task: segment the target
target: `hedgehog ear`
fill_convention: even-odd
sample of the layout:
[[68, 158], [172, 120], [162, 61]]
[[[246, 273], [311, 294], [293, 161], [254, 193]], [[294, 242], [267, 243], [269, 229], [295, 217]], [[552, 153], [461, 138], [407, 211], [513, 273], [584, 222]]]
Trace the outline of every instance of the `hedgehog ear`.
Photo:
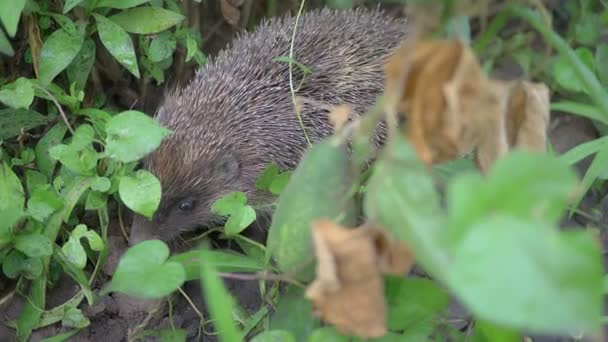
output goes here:
[[239, 177], [241, 167], [239, 161], [235, 155], [230, 153], [227, 153], [221, 157], [218, 163], [219, 171], [223, 178], [227, 181], [232, 181]]

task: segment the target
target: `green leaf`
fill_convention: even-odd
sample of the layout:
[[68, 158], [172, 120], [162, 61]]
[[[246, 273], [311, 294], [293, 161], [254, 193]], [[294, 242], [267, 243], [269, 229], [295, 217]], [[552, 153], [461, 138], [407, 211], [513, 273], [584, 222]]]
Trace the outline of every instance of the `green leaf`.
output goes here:
[[52, 243], [47, 237], [40, 234], [34, 233], [23, 235], [19, 235], [14, 239], [15, 248], [23, 253], [27, 256], [32, 258], [36, 258], [44, 256], [48, 256], [52, 255]]
[[562, 101], [558, 102], [552, 103], [551, 102], [550, 109], [554, 111], [561, 111], [573, 114], [594, 120], [608, 125], [608, 117], [604, 114], [601, 111], [598, 107], [589, 104], [573, 102], [569, 101]]
[[181, 22], [185, 17], [177, 13], [157, 7], [139, 7], [125, 10], [109, 18], [128, 32], [138, 34], [151, 34], [160, 32], [173, 26]]
[[403, 241], [412, 249], [416, 259], [426, 271], [438, 277], [442, 275], [441, 271], [449, 266], [449, 258], [443, 245], [445, 240], [447, 223], [439, 205], [439, 199], [432, 179], [428, 173], [427, 168], [418, 158], [416, 153], [406, 139], [400, 135], [395, 135], [388, 142], [381, 156], [375, 165], [374, 173], [370, 179], [367, 193], [364, 199], [364, 209], [368, 218], [380, 224], [391, 232], [399, 239]]
[[186, 336], [187, 338], [187, 331], [184, 329], [166, 328], [168, 329], [164, 329], [160, 330], [159, 336], [160, 338], [160, 342], [185, 342], [187, 341]]
[[48, 180], [46, 176], [39, 172], [35, 170], [26, 170], [25, 173], [26, 185], [26, 189], [29, 194], [33, 194], [38, 188], [48, 188]]
[[78, 5], [84, 1], [85, 0], [66, 0], [64, 4], [63, 13], [64, 14], [68, 13], [71, 10]]
[[17, 31], [17, 29], [22, 10], [23, 10], [27, 1], [25, 0], [3, 0], [3, 3], [0, 7], [0, 20], [3, 24], [7, 32], [10, 37], [14, 37]]
[[21, 77], [13, 82], [3, 86], [0, 90], [0, 101], [9, 107], [16, 108], [28, 109], [33, 101], [35, 92], [33, 87], [30, 81], [27, 78]]
[[105, 194], [95, 191], [90, 191], [87, 196], [85, 203], [85, 209], [88, 210], [98, 210], [103, 208], [106, 207], [107, 203], [107, 197]]
[[21, 274], [28, 279], [35, 279], [41, 276], [43, 269], [41, 258], [29, 258], [19, 251], [15, 249], [9, 253], [2, 263], [2, 268], [5, 275], [11, 279], [15, 279]]
[[608, 85], [608, 43], [603, 43], [598, 45], [595, 54], [595, 64], [597, 67], [597, 71], [599, 79], [601, 80], [604, 86]]
[[[556, 59], [553, 65], [552, 72], [554, 78], [560, 86], [567, 90], [575, 92], [587, 92], [586, 86], [578, 77], [573, 67], [567, 57], [559, 55]], [[593, 55], [588, 48], [579, 48], [574, 51], [578, 57], [589, 69], [594, 70], [594, 60]]]
[[[448, 307], [450, 300], [448, 293], [444, 290], [440, 288], [433, 282], [426, 279], [387, 277], [385, 280], [385, 290], [388, 312], [388, 316], [387, 325], [390, 330], [397, 331], [405, 330], [407, 332], [421, 326], [431, 325], [438, 321], [441, 314]], [[429, 337], [424, 335], [423, 339], [427, 339]]]
[[19, 135], [23, 129], [24, 132], [40, 126], [47, 124], [49, 120], [48, 118], [35, 111], [23, 109], [6, 109], [4, 110], [0, 110], [0, 140], [5, 140]]
[[297, 341], [305, 341], [310, 335], [315, 328], [319, 327], [318, 321], [314, 318], [312, 304], [304, 295], [304, 290], [291, 285], [289, 285], [280, 297], [278, 301], [276, 310], [272, 315], [268, 329], [273, 330], [283, 330], [288, 331], [293, 334]]
[[211, 210], [219, 215], [229, 215], [237, 211], [246, 204], [247, 200], [246, 194], [243, 192], [232, 192], [215, 201], [212, 206]]
[[86, 265], [87, 255], [85, 250], [81, 243], [80, 239], [84, 237], [87, 239], [92, 250], [97, 251], [103, 250], [104, 246], [102, 239], [95, 231], [88, 230], [85, 224], [79, 224], [74, 229], [70, 235], [70, 237], [66, 243], [62, 246], [62, 250], [67, 260], [79, 269], [83, 269]]
[[198, 43], [195, 38], [194, 38], [190, 35], [188, 35], [186, 39], [186, 45], [187, 51], [185, 61], [188, 62], [193, 58], [199, 49]]
[[312, 146], [307, 152], [291, 177], [291, 181], [283, 191], [279, 197], [278, 203], [269, 232], [267, 254], [271, 254], [282, 272], [295, 273], [294, 276], [301, 280], [309, 280], [313, 277], [314, 264], [304, 264], [313, 253], [312, 248], [312, 241], [310, 225], [313, 220], [321, 218], [340, 219], [340, 215], [344, 215], [343, 223], [347, 225], [354, 224], [353, 200], [348, 192], [350, 188], [350, 165], [344, 146], [338, 144], [332, 139], [328, 139]]
[[62, 320], [62, 326], [67, 327], [78, 328], [82, 328], [87, 327], [90, 323], [89, 319], [83, 315], [80, 309], [73, 307], [66, 310], [64, 318]]
[[177, 42], [174, 35], [170, 32], [164, 31], [154, 37], [151, 42], [148, 52], [148, 57], [152, 62], [157, 63], [171, 57], [177, 46]]
[[234, 300], [225, 288], [221, 279], [220, 279], [214, 266], [213, 255], [204, 253], [207, 251], [201, 251], [203, 254], [203, 262], [200, 268], [203, 291], [206, 303], [212, 319], [220, 341], [230, 342], [233, 341], [239, 341], [241, 335], [232, 318], [232, 313], [234, 304]]
[[135, 297], [146, 298], [160, 298], [170, 294], [182, 285], [185, 280], [185, 272], [183, 267], [179, 263], [167, 261], [169, 254], [169, 249], [166, 244], [158, 240], [146, 240], [128, 249], [121, 258], [116, 269], [109, 286], [102, 290], [100, 294], [103, 295], [109, 292], [121, 292]]
[[128, 207], [135, 212], [140, 214], [150, 219], [158, 207], [161, 197], [161, 185], [157, 178], [152, 174], [145, 170], [138, 170], [134, 176], [124, 176], [120, 178], [119, 189], [119, 194], [121, 199], [125, 204]]
[[154, 150], [159, 146], [163, 138], [168, 135], [170, 131], [160, 126], [155, 120], [141, 112], [135, 111], [127, 111], [114, 115], [106, 125], [107, 136], [107, 141], [106, 152], [110, 157], [126, 163], [138, 160]]
[[40, 56], [40, 65], [39, 80], [42, 86], [46, 86], [52, 82], [52, 80], [68, 66], [79, 52], [83, 44], [84, 38], [83, 32], [78, 31], [73, 34], [71, 34], [62, 29], [58, 29], [49, 36], [45, 41], [41, 49]]
[[518, 332], [507, 329], [485, 321], [476, 320], [474, 330], [472, 338], [472, 342], [518, 342], [522, 340], [521, 336]]
[[273, 163], [269, 164], [259, 176], [255, 183], [255, 187], [259, 190], [265, 190], [269, 189], [272, 183], [280, 173], [280, 170], [277, 164], [273, 162]]
[[[483, 182], [479, 174], [474, 175], [468, 174], [457, 177], [449, 184], [447, 198], [451, 222], [450, 236], [456, 237], [476, 220], [490, 212], [495, 213], [503, 213], [523, 218], [528, 218], [553, 224], [560, 219], [568, 203], [569, 199], [576, 189], [577, 181], [576, 174], [562, 160], [544, 154], [520, 151], [510, 153], [496, 162], [487, 178], [487, 182]], [[469, 190], [473, 188], [477, 190], [473, 193]]]
[[589, 141], [578, 145], [572, 148], [558, 157], [561, 161], [562, 160], [569, 165], [573, 165], [587, 157], [593, 154], [598, 152], [603, 149], [608, 149], [608, 136], [604, 136], [604, 137]]
[[70, 170], [78, 174], [87, 175], [91, 175], [95, 173], [94, 169], [96, 168], [98, 159], [100, 158], [100, 154], [96, 152], [92, 145], [95, 133], [92, 127], [87, 124], [82, 124], [77, 127], [71, 141], [68, 145], [63, 144], [59, 144], [49, 149], [49, 155], [53, 158], [60, 161], [62, 164]]
[[[458, 245], [454, 246], [453, 263], [448, 269], [448, 281], [451, 289], [477, 317], [513, 328], [540, 333], [574, 334], [583, 331], [593, 332], [600, 327], [602, 308], [602, 267], [599, 251], [591, 235], [581, 231], [559, 232], [546, 224], [498, 214], [494, 214], [473, 224]], [[513, 286], [513, 279], [519, 279], [517, 286]]]
[[96, 5], [95, 7], [97, 8], [102, 7], [106, 7], [120, 9], [125, 9], [137, 6], [141, 4], [149, 2], [151, 0], [99, 0]]
[[[204, 255], [211, 255], [212, 257], [209, 262], [213, 262], [213, 266], [220, 272], [254, 272], [261, 271], [265, 269], [264, 265], [260, 262], [254, 259], [242, 255], [235, 252], [213, 250], [215, 251], [206, 251]], [[203, 254], [197, 250], [173, 255], [168, 261], [181, 263], [186, 271], [186, 280], [198, 279], [200, 276], [200, 265], [203, 261]]]
[[79, 52], [75, 57], [71, 64], [66, 69], [67, 74], [70, 84], [75, 83], [76, 91], [82, 91], [84, 90], [90, 73], [95, 60], [96, 50], [96, 44], [90, 37], [86, 37]]
[[96, 191], [103, 192], [107, 192], [111, 187], [111, 182], [109, 178], [96, 176], [97, 177], [94, 177], [92, 182], [91, 184], [91, 188]]
[[256, 212], [251, 206], [247, 205], [242, 207], [231, 215], [230, 216], [225, 225], [225, 233], [230, 236], [231, 235], [235, 235], [240, 233], [255, 221], [256, 217]]
[[67, 127], [63, 122], [59, 122], [52, 127], [38, 142], [35, 147], [36, 163], [39, 169], [48, 179], [52, 178], [53, 173], [57, 160], [51, 157], [49, 153], [50, 148], [59, 144], [60, 144], [67, 131]]
[[[282, 330], [268, 330], [270, 331], [265, 331], [257, 335], [251, 339], [251, 342], [296, 342], [296, 340], [292, 334], [288, 331]], [[327, 339], [323, 341], [328, 341]]]
[[130, 72], [137, 78], [140, 78], [140, 73], [138, 67], [137, 60], [132, 40], [128, 33], [122, 28], [114, 22], [98, 14], [93, 14], [97, 22], [98, 32], [103, 44], [113, 57]]
[[350, 338], [341, 334], [333, 327], [323, 327], [314, 330], [308, 338], [308, 342], [323, 342], [327, 341], [336, 342], [349, 342]]
[[5, 162], [0, 167], [0, 238], [6, 235], [14, 226], [22, 216], [25, 199], [23, 187], [19, 179], [12, 170]]
[[584, 45], [592, 46], [596, 46], [602, 27], [600, 20], [599, 15], [591, 13], [586, 13], [582, 18], [574, 23], [574, 36], [576, 41]]
[[63, 201], [57, 194], [54, 190], [42, 188], [39, 188], [34, 191], [29, 199], [27, 204], [28, 208], [27, 212], [35, 219], [41, 222], [43, 222], [63, 206]]

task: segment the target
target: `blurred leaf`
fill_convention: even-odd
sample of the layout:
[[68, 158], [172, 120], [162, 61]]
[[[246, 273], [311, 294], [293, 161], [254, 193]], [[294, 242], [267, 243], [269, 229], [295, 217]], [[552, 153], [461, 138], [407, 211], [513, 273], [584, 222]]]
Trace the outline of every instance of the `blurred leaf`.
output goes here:
[[[294, 172], [289, 183], [280, 195], [269, 232], [267, 243], [267, 257], [271, 254], [281, 271], [291, 273], [300, 280], [309, 280], [313, 277], [314, 263], [306, 263], [313, 254], [310, 223], [316, 219], [322, 218], [337, 219], [347, 226], [354, 224], [353, 201], [348, 192], [350, 188], [349, 160], [343, 146], [338, 144], [332, 139], [328, 139], [312, 146], [306, 153]], [[340, 214], [345, 214], [341, 220]]]
[[20, 219], [22, 215], [25, 198], [23, 187], [18, 177], [6, 163], [3, 163], [0, 167], [0, 239], [8, 233]]
[[236, 341], [240, 341], [240, 332], [232, 318], [233, 306], [235, 305], [234, 300], [225, 287], [221, 279], [218, 275], [214, 264], [213, 255], [205, 253], [208, 251], [201, 251], [203, 254], [203, 262], [200, 267], [202, 284], [205, 301], [215, 328], [218, 334], [219, 340], [227, 342]]
[[[457, 177], [449, 184], [447, 199], [451, 221], [449, 236], [456, 239], [460, 238], [476, 220], [480, 219], [490, 212], [497, 214], [501, 213], [551, 224], [555, 224], [561, 218], [571, 196], [576, 189], [577, 181], [576, 174], [561, 160], [544, 154], [518, 151], [510, 153], [496, 162], [484, 183], [480, 174], [467, 174]], [[476, 189], [474, 193], [469, 190]]]
[[40, 53], [40, 72], [39, 79], [42, 86], [47, 86], [60, 73], [69, 65], [81, 49], [84, 39], [84, 33], [78, 31], [72, 35], [61, 28], [54, 32], [45, 40]]
[[127, 207], [135, 212], [140, 214], [150, 219], [158, 207], [161, 197], [161, 185], [157, 178], [152, 174], [145, 170], [138, 170], [134, 176], [123, 176], [120, 178], [119, 191], [120, 197]]
[[364, 199], [364, 207], [367, 217], [381, 225], [403, 241], [412, 249], [417, 261], [428, 272], [438, 277], [442, 275], [441, 271], [449, 266], [449, 258], [443, 245], [445, 240], [447, 223], [439, 204], [439, 198], [432, 179], [428, 173], [427, 168], [419, 159], [412, 147], [402, 135], [395, 135], [388, 142], [380, 158], [375, 164], [374, 173], [370, 179], [367, 193]]
[[63, 205], [62, 199], [56, 194], [54, 190], [40, 188], [35, 190], [31, 195], [31, 196], [28, 200], [28, 214], [38, 221], [43, 222], [55, 212], [60, 209]]
[[97, 8], [102, 7], [107, 7], [119, 9], [124, 9], [134, 7], [139, 5], [151, 1], [149, 0], [99, 0], [96, 5], [95, 7]]
[[28, 279], [36, 279], [42, 274], [43, 268], [42, 262], [40, 258], [29, 258], [15, 248], [14, 250], [9, 253], [2, 263], [2, 268], [5, 275], [11, 279], [15, 279], [21, 274]]
[[[204, 255], [211, 255], [212, 257], [211, 261], [218, 272], [254, 272], [261, 271], [265, 269], [264, 265], [258, 261], [235, 252], [214, 250], [212, 251], [206, 251]], [[182, 264], [186, 271], [186, 280], [198, 279], [200, 276], [200, 265], [203, 260], [203, 255], [199, 250], [195, 250], [171, 256], [169, 259], [170, 262], [178, 262]]]
[[68, 13], [71, 10], [78, 5], [84, 1], [85, 0], [66, 0], [64, 4], [63, 13], [64, 14]]
[[87, 196], [85, 203], [85, 209], [88, 210], [97, 210], [101, 209], [105, 207], [107, 203], [107, 196], [97, 191], [90, 191]]
[[67, 127], [63, 122], [59, 122], [46, 132], [46, 133], [37, 143], [35, 148], [36, 162], [39, 169], [48, 179], [52, 178], [53, 173], [57, 160], [51, 157], [49, 153], [50, 148], [59, 144], [60, 144], [67, 131]]
[[593, 13], [586, 13], [584, 17], [574, 23], [574, 39], [581, 44], [591, 46], [595, 46], [599, 38], [602, 27], [599, 16]]
[[323, 342], [327, 341], [338, 342], [349, 342], [350, 338], [346, 336], [342, 335], [333, 327], [324, 327], [316, 329], [311, 333], [309, 337], [308, 342]]
[[[541, 333], [560, 333], [568, 334], [582, 331], [595, 332], [600, 326], [602, 307], [602, 267], [598, 247], [589, 233], [580, 231], [560, 232], [544, 223], [529, 221], [511, 216], [495, 214], [478, 221], [471, 226], [459, 244], [454, 246], [453, 262], [448, 270], [450, 289], [480, 318], [519, 329]], [[513, 286], [513, 279], [519, 279], [520, 285]]]
[[41, 114], [35, 111], [23, 109], [5, 109], [0, 111], [0, 140], [5, 140], [19, 135], [23, 129], [24, 132], [48, 123], [49, 119]]
[[[406, 332], [423, 326], [432, 325], [439, 320], [440, 316], [447, 308], [450, 301], [448, 293], [444, 290], [440, 288], [433, 282], [426, 279], [387, 277], [385, 281], [385, 289], [388, 312], [388, 319], [387, 323], [389, 330], [398, 331], [405, 330]], [[423, 339], [428, 339], [428, 336], [424, 336]]]
[[522, 340], [521, 336], [518, 332], [502, 327], [493, 324], [482, 320], [477, 320], [474, 326], [474, 330], [472, 338], [472, 342], [518, 342]]
[[26, 187], [27, 193], [32, 194], [39, 188], [48, 188], [48, 178], [44, 175], [38, 171], [34, 170], [25, 170], [25, 177]]
[[597, 70], [598, 76], [604, 86], [608, 86], [608, 43], [602, 43], [597, 47], [595, 55], [595, 65], [597, 66]]
[[185, 280], [185, 272], [183, 267], [179, 263], [167, 261], [169, 254], [169, 249], [166, 244], [158, 240], [146, 240], [128, 249], [121, 258], [116, 269], [109, 286], [102, 290], [100, 296], [110, 292], [121, 292], [134, 297], [143, 298], [159, 298], [170, 294], [183, 284]]
[[62, 326], [67, 327], [78, 328], [82, 328], [87, 327], [90, 323], [89, 319], [83, 315], [80, 309], [73, 307], [66, 310], [65, 315], [62, 321]]
[[21, 13], [24, 8], [27, 1], [25, 0], [3, 0], [3, 3], [0, 7], [0, 20], [3, 24], [7, 32], [10, 37], [14, 37], [17, 31], [18, 24], [21, 17]]
[[573, 114], [584, 117], [601, 122], [601, 123], [608, 124], [608, 114], [603, 114], [599, 108], [589, 104], [567, 101], [561, 101], [550, 104], [550, 109], [556, 111], [561, 111]]
[[177, 13], [157, 7], [139, 7], [125, 10], [109, 18], [128, 32], [139, 34], [151, 34], [160, 32], [173, 26], [181, 22], [185, 17]]
[[107, 138], [106, 152], [110, 157], [123, 162], [130, 162], [138, 160], [154, 150], [159, 146], [163, 138], [168, 135], [170, 131], [160, 126], [157, 121], [143, 113], [131, 110], [117, 114], [110, 119], [106, 126]]
[[309, 336], [315, 328], [319, 327], [318, 321], [314, 318], [312, 304], [304, 295], [304, 290], [296, 287], [292, 285], [288, 285], [278, 301], [276, 310], [271, 317], [268, 329], [273, 330], [283, 330], [288, 331], [293, 334], [297, 341], [307, 341]]
[[[558, 55], [554, 62], [552, 69], [552, 73], [553, 77], [561, 87], [567, 90], [575, 92], [587, 92], [585, 85], [579, 78], [567, 57], [560, 55]], [[582, 61], [590, 70], [595, 70], [593, 54], [586, 48], [577, 48], [575, 52], [580, 61]]]
[[118, 25], [112, 21], [98, 14], [93, 14], [97, 22], [99, 36], [103, 44], [113, 57], [130, 72], [137, 78], [140, 78], [140, 73], [138, 67], [137, 60], [131, 37]]
[[85, 89], [86, 82], [88, 78], [95, 60], [96, 50], [96, 44], [90, 37], [86, 37], [82, 45], [81, 49], [72, 62], [67, 68], [66, 72], [70, 83], [75, 83], [77, 92]]
[[14, 241], [16, 249], [20, 251], [25, 255], [32, 258], [36, 258], [44, 256], [48, 256], [52, 255], [52, 243], [47, 237], [37, 233], [31, 233], [29, 234], [24, 234], [16, 236]]
[[160, 330], [160, 335], [159, 333], [160, 341], [161, 342], [186, 342], [187, 332], [185, 329], [181, 329], [169, 328], [168, 329], [164, 329]]
[[105, 192], [109, 190], [111, 186], [111, 180], [106, 177], [101, 177], [95, 176], [97, 177], [94, 177], [92, 182], [91, 184], [91, 188], [96, 191], [103, 192]]
[[[285, 330], [267, 330], [257, 335], [250, 340], [252, 342], [296, 342], [296, 340], [290, 332]], [[323, 340], [326, 341], [328, 340]]]
[[34, 90], [32, 85], [30, 81], [23, 77], [19, 77], [18, 79], [11, 83], [4, 85], [0, 90], [0, 101], [9, 107], [16, 108], [28, 109], [32, 103], [34, 98]]

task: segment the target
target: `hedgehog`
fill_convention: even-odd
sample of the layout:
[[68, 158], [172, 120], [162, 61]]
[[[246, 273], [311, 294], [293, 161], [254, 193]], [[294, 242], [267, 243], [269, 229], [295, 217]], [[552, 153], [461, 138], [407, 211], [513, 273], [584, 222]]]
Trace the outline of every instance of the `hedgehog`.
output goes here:
[[[350, 105], [352, 117], [360, 116], [369, 110], [383, 90], [383, 65], [386, 59], [406, 37], [406, 19], [390, 17], [381, 8], [343, 10], [319, 9], [306, 12], [299, 17], [292, 45], [292, 38], [296, 17], [288, 15], [266, 19], [252, 31], [240, 33], [229, 46], [200, 68], [187, 86], [169, 91], [155, 115], [159, 123], [173, 132], [156, 150], [144, 158], [142, 165], [160, 180], [162, 193], [159, 207], [151, 219], [135, 214], [130, 235], [130, 245], [149, 239], [158, 239], [169, 242], [186, 233], [222, 225], [224, 218], [213, 213], [210, 206], [218, 199], [234, 191], [245, 192], [249, 202], [256, 204], [260, 217], [268, 216], [268, 204], [273, 198], [268, 192], [256, 189], [255, 182], [262, 171], [273, 162], [282, 170], [294, 170], [310, 145], [334, 133], [328, 114], [332, 105]], [[387, 128], [381, 123], [370, 143], [382, 146]], [[306, 99], [296, 112], [292, 95], [292, 86], [296, 96]], [[293, 54], [292, 79], [290, 87], [290, 67], [283, 57], [289, 56], [292, 48]], [[298, 66], [303, 64], [310, 72]]]

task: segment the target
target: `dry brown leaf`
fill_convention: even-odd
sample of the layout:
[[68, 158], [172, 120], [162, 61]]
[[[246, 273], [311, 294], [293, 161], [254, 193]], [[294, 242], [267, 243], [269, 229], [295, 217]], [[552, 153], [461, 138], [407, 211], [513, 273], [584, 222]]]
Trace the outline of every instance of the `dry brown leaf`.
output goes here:
[[385, 63], [385, 85], [388, 113], [401, 113], [406, 119], [405, 132], [421, 160], [428, 165], [454, 159], [475, 151], [477, 166], [485, 173], [493, 163], [511, 148], [521, 147], [536, 150], [543, 150], [546, 139], [546, 130], [549, 118], [549, 90], [544, 84], [521, 81], [515, 82], [505, 82], [488, 79], [484, 74], [474, 53], [463, 43], [457, 40], [423, 40], [415, 42], [405, 42]]
[[242, 1], [220, 0], [220, 7], [222, 14], [224, 18], [231, 26], [238, 27], [240, 19], [241, 12], [238, 7], [242, 4]]
[[40, 35], [40, 31], [35, 16], [32, 14], [26, 17], [27, 36], [28, 42], [31, 52], [32, 59], [34, 70], [36, 77], [39, 77], [39, 68], [40, 52], [43, 44]]
[[509, 99], [509, 103], [506, 115], [506, 119], [509, 144], [512, 147], [522, 147], [531, 150], [542, 151], [546, 151], [547, 132], [550, 115], [550, 97], [548, 87], [542, 83], [534, 83], [526, 81], [515, 81], [511, 87]]
[[329, 220], [318, 220], [312, 224], [315, 252], [318, 262], [316, 279], [310, 284], [306, 291], [306, 297], [312, 301], [318, 315], [324, 320], [336, 326], [340, 332], [365, 338], [379, 337], [387, 333], [385, 311], [384, 285], [381, 273], [387, 273], [404, 275], [413, 265], [411, 252], [400, 243], [391, 242], [384, 231], [370, 226], [353, 229], [346, 228], [336, 224]]
[[349, 105], [339, 105], [338, 106], [334, 106], [328, 115], [331, 123], [334, 128], [334, 131], [338, 131], [342, 129], [348, 120], [352, 109]]

